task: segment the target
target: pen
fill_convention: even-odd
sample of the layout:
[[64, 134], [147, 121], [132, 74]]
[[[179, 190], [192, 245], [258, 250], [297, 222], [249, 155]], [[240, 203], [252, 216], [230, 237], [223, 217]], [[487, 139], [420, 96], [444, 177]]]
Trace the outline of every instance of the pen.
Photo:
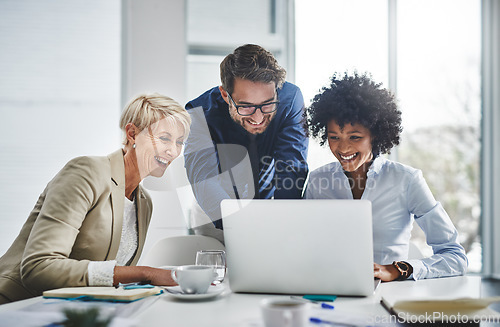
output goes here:
[[334, 306], [326, 303], [315, 301], [307, 299], [301, 298], [303, 297], [295, 296], [289, 296], [293, 299], [297, 300], [314, 304], [321, 306], [321, 308], [328, 309], [334, 309]]
[[134, 282], [130, 283], [119, 283], [113, 287], [117, 288], [123, 287], [127, 286], [138, 285], [140, 284], [137, 282]]
[[151, 288], [155, 286], [149, 285], [150, 282], [148, 281], [143, 281], [141, 282], [124, 283], [120, 283], [117, 285], [113, 287], [118, 288], [120, 288], [121, 287], [125, 289], [142, 288]]
[[326, 324], [338, 326], [355, 327], [355, 325], [353, 325], [345, 323], [331, 321], [318, 318], [314, 317], [312, 317], [309, 319], [311, 323], [320, 324]]

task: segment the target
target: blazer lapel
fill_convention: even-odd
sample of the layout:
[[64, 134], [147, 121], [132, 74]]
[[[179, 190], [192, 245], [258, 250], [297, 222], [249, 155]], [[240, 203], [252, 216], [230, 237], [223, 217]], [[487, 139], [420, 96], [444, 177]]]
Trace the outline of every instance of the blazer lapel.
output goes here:
[[107, 260], [111, 260], [115, 259], [117, 254], [120, 243], [123, 222], [125, 187], [125, 170], [122, 150], [121, 149], [107, 156], [110, 159], [112, 187], [113, 187], [111, 194], [112, 216], [113, 221], [112, 224], [112, 234], [110, 248], [107, 256]]
[[139, 259], [142, 252], [145, 241], [150, 219], [151, 218], [152, 208], [150, 207], [148, 199], [141, 185], [139, 185], [136, 191], [137, 216], [138, 222], [137, 221], [138, 231], [138, 247], [135, 255], [130, 265], [136, 265]]

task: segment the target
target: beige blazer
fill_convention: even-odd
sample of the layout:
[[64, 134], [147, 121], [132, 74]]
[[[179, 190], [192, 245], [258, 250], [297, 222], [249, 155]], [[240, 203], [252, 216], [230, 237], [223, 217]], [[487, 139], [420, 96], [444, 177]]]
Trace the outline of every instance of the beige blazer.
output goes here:
[[[105, 157], [79, 157], [72, 160], [50, 181], [38, 200], [17, 238], [7, 252], [0, 259], [0, 302], [14, 301], [40, 295], [45, 290], [73, 286], [88, 286], [87, 266], [90, 261], [115, 260], [121, 237], [124, 208], [125, 186], [125, 174], [123, 152], [119, 150]], [[138, 221], [138, 249], [130, 263], [135, 266], [142, 251], [152, 212], [152, 203], [150, 197], [140, 185], [135, 191]]]

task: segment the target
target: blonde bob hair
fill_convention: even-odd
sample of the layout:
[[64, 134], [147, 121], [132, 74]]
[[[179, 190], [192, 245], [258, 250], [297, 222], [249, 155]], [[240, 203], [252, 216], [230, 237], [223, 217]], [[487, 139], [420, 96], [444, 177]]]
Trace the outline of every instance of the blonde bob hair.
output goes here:
[[[132, 123], [141, 131], [164, 118], [169, 118], [183, 125], [184, 129], [184, 140], [186, 139], [190, 131], [191, 118], [187, 111], [177, 102], [171, 98], [157, 93], [145, 93], [137, 96], [128, 103], [122, 113], [120, 121], [120, 128], [125, 133], [127, 124]], [[127, 145], [128, 141], [126, 135], [125, 136], [123, 144]]]

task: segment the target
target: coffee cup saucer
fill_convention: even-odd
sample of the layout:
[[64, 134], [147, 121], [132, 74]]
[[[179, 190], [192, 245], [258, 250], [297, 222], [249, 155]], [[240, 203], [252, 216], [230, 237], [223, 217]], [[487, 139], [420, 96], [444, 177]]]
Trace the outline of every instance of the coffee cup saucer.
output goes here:
[[217, 285], [208, 287], [207, 293], [201, 294], [191, 294], [183, 293], [180, 286], [165, 287], [166, 294], [175, 298], [183, 300], [198, 300], [214, 298], [221, 294], [225, 289], [224, 285], [221, 284]]

